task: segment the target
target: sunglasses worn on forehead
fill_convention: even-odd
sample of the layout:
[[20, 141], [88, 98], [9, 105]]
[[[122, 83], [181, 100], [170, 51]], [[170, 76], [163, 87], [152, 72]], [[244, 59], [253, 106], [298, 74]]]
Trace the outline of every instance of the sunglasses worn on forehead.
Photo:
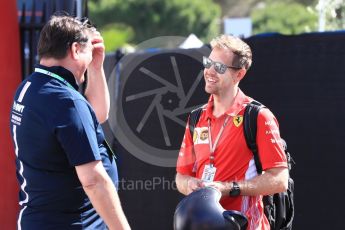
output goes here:
[[220, 74], [224, 74], [227, 68], [230, 68], [238, 70], [242, 68], [238, 67], [232, 66], [228, 66], [220, 62], [216, 62], [207, 57], [203, 56], [203, 66], [208, 69], [211, 68], [212, 65], [214, 65], [214, 68], [216, 72]]

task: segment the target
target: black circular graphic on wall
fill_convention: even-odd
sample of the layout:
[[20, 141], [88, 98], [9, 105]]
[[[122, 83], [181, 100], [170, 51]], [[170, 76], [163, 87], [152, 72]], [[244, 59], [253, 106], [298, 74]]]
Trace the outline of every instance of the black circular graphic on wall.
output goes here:
[[192, 50], [173, 50], [171, 51], [162, 51], [147, 53], [132, 54], [125, 56], [115, 68], [109, 81], [109, 86], [112, 100], [109, 121], [112, 130], [116, 137], [126, 150], [138, 158], [148, 163], [160, 166], [169, 167], [175, 167], [177, 155], [181, 144], [186, 124], [188, 113], [192, 110], [206, 103], [208, 97], [204, 91], [203, 69], [201, 59], [208, 51]]

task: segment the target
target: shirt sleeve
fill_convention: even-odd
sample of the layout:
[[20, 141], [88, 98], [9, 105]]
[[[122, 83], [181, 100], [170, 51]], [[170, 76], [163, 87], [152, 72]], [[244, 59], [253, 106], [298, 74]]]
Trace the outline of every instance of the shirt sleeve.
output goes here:
[[59, 115], [56, 116], [55, 123], [55, 134], [64, 151], [67, 156], [70, 165], [75, 166], [91, 162], [97, 160], [101, 160], [96, 134], [96, 126], [95, 121], [92, 116], [92, 112], [86, 102], [80, 99], [75, 100], [70, 100], [66, 103], [64, 103], [63, 111], [60, 111]]
[[186, 127], [184, 136], [178, 156], [177, 163], [176, 171], [181, 174], [186, 175], [195, 176], [194, 163], [195, 165], [195, 157], [192, 137], [191, 136], [189, 128], [189, 120]]
[[272, 168], [281, 167], [287, 167], [287, 161], [285, 152], [283, 147], [282, 140], [280, 136], [279, 126], [277, 120], [269, 109], [263, 109], [259, 112], [257, 124], [257, 139], [258, 149], [260, 160], [262, 165], [262, 169], [265, 170]]

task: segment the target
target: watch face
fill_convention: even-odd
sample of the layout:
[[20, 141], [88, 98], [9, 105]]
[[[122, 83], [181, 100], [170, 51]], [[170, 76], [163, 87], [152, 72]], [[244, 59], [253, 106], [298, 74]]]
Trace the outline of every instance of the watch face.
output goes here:
[[232, 187], [230, 191], [230, 196], [235, 197], [235, 196], [239, 196], [240, 194], [240, 189], [239, 185], [235, 182], [233, 182], [232, 185]]

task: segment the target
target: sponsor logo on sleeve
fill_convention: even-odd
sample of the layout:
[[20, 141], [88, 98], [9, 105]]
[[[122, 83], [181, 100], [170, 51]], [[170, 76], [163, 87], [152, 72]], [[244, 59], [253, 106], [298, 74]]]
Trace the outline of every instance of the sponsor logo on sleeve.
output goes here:
[[16, 125], [21, 125], [22, 119], [22, 114], [24, 110], [25, 106], [15, 101], [13, 104], [12, 109], [11, 118], [11, 122]]
[[274, 120], [268, 120], [270, 121], [265, 121], [265, 125], [268, 126], [274, 125], [275, 124]]
[[279, 135], [279, 130], [275, 129], [273, 130], [266, 130], [265, 134], [268, 135]]
[[193, 136], [193, 143], [195, 143], [198, 138], [198, 133], [196, 129], [194, 129]]
[[208, 130], [202, 130], [200, 136], [200, 140], [202, 141], [206, 141], [204, 140], [208, 139]]
[[206, 127], [198, 127], [194, 129], [194, 131], [193, 140], [194, 144], [207, 144], [209, 143], [208, 136], [208, 128]]
[[271, 143], [273, 144], [277, 144], [275, 143], [279, 144], [283, 144], [285, 142], [281, 139], [279, 139], [271, 138]]

